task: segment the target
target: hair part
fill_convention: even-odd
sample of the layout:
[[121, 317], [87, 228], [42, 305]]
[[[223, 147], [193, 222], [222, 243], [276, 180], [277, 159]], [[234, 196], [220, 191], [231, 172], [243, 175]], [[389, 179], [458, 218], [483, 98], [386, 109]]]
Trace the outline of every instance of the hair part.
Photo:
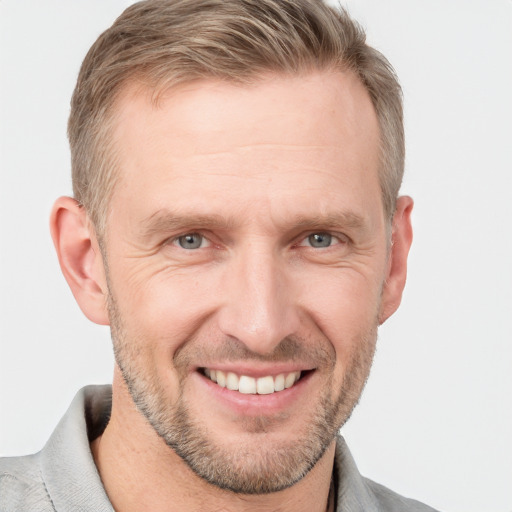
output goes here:
[[319, 0], [145, 0], [128, 7], [111, 27], [98, 38], [84, 59], [72, 98], [68, 132], [71, 150], [73, 191], [76, 199], [87, 211], [100, 238], [104, 235], [109, 204], [118, 175], [116, 152], [113, 135], [116, 118], [116, 100], [127, 84], [135, 81], [152, 92], [155, 99], [170, 88], [183, 83], [213, 78], [240, 84], [253, 83], [269, 72], [284, 75], [296, 75], [315, 70], [354, 71], [368, 91], [377, 115], [380, 131], [380, 181], [384, 211], [388, 220], [392, 218], [403, 175], [405, 154], [401, 89], [394, 71], [385, 56], [366, 44], [365, 32], [342, 8], [336, 9]]

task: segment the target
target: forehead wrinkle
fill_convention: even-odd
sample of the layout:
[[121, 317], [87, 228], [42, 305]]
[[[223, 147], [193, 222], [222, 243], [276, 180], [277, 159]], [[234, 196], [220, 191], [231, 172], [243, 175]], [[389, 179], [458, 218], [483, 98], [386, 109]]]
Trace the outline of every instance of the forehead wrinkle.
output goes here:
[[[187, 152], [182, 145], [177, 144], [170, 155], [170, 160], [176, 160], [179, 153], [181, 157], [190, 158], [192, 162], [213, 158], [222, 158], [226, 157], [229, 159], [244, 157], [253, 159], [256, 156], [268, 156], [268, 154], [275, 154], [287, 152], [291, 154], [298, 154], [310, 151], [320, 152], [324, 156], [333, 152], [340, 151], [342, 147], [331, 144], [304, 144], [300, 143], [294, 144], [261, 142], [252, 142], [249, 144], [242, 144], [234, 141], [230, 146], [219, 148], [219, 143], [216, 141], [211, 143], [210, 147], [206, 146], [201, 147], [201, 144], [195, 144]], [[210, 161], [208, 165], [215, 165], [216, 161]], [[181, 137], [176, 140], [182, 140]]]

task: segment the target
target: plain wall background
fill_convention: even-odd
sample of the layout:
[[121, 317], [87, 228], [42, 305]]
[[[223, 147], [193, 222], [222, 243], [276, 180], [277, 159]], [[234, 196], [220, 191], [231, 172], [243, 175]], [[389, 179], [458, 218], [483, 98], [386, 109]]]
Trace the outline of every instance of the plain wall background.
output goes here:
[[[389, 58], [400, 76], [405, 96], [408, 157], [403, 192], [415, 197], [415, 240], [410, 258], [409, 280], [401, 309], [381, 330], [375, 365], [360, 405], [343, 431], [363, 474], [398, 491], [444, 510], [471, 512], [512, 511], [512, 263], [512, 199], [512, 0], [353, 0], [346, 3], [353, 15], [367, 28], [369, 41]], [[95, 39], [131, 1], [123, 0], [1, 0], [0, 11], [0, 455], [28, 454], [41, 448], [79, 387], [86, 384], [110, 382], [113, 362], [108, 329], [91, 324], [80, 312], [59, 270], [47, 226], [51, 204], [58, 195], [70, 194], [69, 154], [65, 132], [70, 98], [81, 60]]]

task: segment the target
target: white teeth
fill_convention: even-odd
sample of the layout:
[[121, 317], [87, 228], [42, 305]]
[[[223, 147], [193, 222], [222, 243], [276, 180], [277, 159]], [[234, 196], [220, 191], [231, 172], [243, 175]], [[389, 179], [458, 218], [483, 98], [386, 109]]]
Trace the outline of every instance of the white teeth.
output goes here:
[[220, 370], [216, 370], [205, 368], [204, 373], [209, 379], [216, 383], [221, 387], [225, 387], [230, 390], [238, 391], [243, 394], [271, 394], [292, 387], [299, 379], [301, 375], [301, 371], [292, 372], [285, 374], [280, 374], [274, 377], [270, 376], [255, 378], [243, 375], [239, 376], [232, 372], [224, 372]]
[[291, 387], [296, 381], [298, 377], [297, 378], [296, 372], [293, 372], [286, 375], [285, 380], [285, 388], [287, 389]]
[[246, 376], [241, 376], [239, 380], [239, 385], [238, 389], [240, 393], [247, 394], [255, 394], [256, 392], [256, 379]]
[[270, 394], [274, 392], [275, 390], [274, 380], [272, 376], [268, 376], [266, 377], [258, 378], [256, 385], [257, 393], [260, 394]]
[[226, 376], [226, 385], [227, 389], [232, 390], [238, 390], [239, 388], [239, 380], [238, 376], [231, 372], [228, 372]]
[[281, 375], [276, 376], [274, 383], [274, 390], [277, 391], [281, 391], [285, 389], [285, 375], [283, 374], [279, 374]]
[[225, 373], [219, 370], [216, 371], [217, 384], [222, 387], [226, 387], [226, 377]]

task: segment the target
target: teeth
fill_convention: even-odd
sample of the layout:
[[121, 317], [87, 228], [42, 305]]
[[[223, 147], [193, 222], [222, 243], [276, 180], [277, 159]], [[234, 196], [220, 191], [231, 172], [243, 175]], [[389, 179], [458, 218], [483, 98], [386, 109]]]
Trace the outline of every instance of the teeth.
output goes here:
[[239, 379], [237, 375], [231, 372], [228, 372], [226, 376], [226, 385], [227, 389], [232, 390], [238, 390], [239, 388]]
[[281, 374], [277, 376], [276, 377], [274, 381], [274, 390], [277, 391], [281, 391], [285, 389], [285, 376], [282, 374]]
[[292, 372], [285, 374], [280, 374], [276, 376], [267, 376], [259, 378], [255, 378], [243, 375], [239, 376], [232, 372], [224, 372], [220, 370], [216, 370], [205, 368], [204, 373], [208, 378], [222, 387], [225, 387], [230, 390], [238, 391], [243, 394], [269, 394], [287, 389], [293, 386], [299, 380], [301, 373], [300, 371]]
[[[256, 379], [246, 376], [241, 376], [239, 380], [239, 384], [238, 389], [240, 393], [247, 394], [255, 394], [257, 389]], [[258, 381], [260, 380], [259, 378]]]
[[222, 387], [226, 387], [226, 376], [223, 371], [218, 370], [214, 373], [216, 373], [217, 384]]
[[[275, 390], [274, 379], [270, 375], [266, 377], [260, 378], [255, 383], [255, 390], [259, 394], [272, 394]], [[242, 380], [243, 376], [241, 379]]]
[[286, 389], [290, 388], [295, 383], [296, 379], [296, 377], [294, 373], [289, 373], [291, 374], [286, 375], [285, 379], [285, 383], [284, 385]]

